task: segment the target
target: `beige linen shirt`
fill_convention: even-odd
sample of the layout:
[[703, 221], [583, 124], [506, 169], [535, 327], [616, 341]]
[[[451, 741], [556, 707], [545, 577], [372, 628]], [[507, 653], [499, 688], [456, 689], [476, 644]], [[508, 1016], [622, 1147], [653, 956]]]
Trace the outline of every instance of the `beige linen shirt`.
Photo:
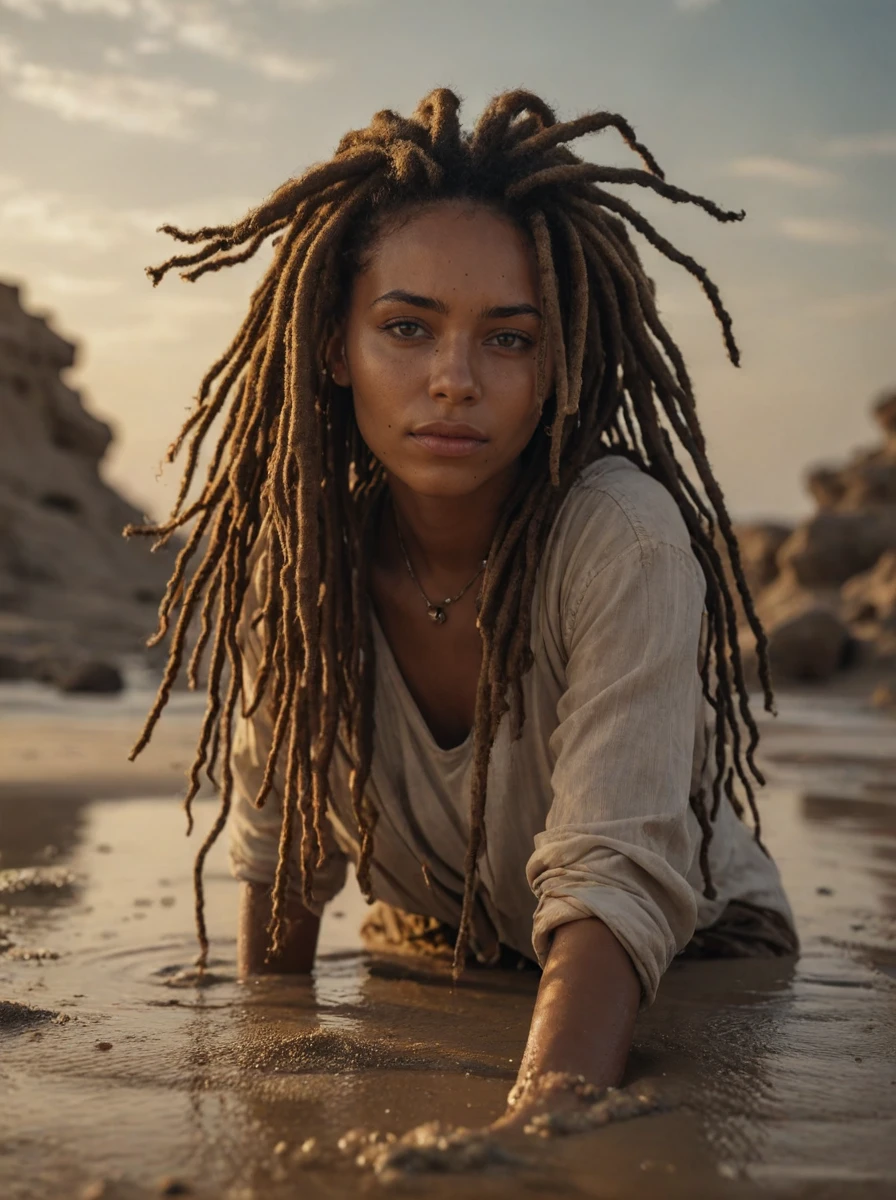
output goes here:
[[[532, 612], [533, 666], [523, 679], [526, 719], [521, 738], [512, 742], [506, 717], [499, 730], [489, 766], [485, 845], [480, 861], [473, 947], [483, 959], [493, 955], [499, 942], [544, 963], [553, 929], [568, 921], [595, 916], [608, 925], [630, 956], [640, 978], [645, 1004], [652, 1001], [662, 974], [697, 929], [712, 925], [732, 898], [768, 907], [793, 920], [775, 865], [724, 801], [708, 849], [717, 898], [706, 899], [699, 864], [700, 831], [688, 800], [701, 785], [710, 788], [715, 755], [706, 753], [710, 730], [697, 667], [706, 586], [681, 516], [668, 491], [626, 459], [607, 456], [584, 469], [555, 519], [537, 579]], [[468, 831], [472, 737], [447, 751], [435, 744], [374, 616], [376, 663], [375, 734], [369, 794], [380, 815], [375, 834], [371, 881], [376, 897], [400, 908], [458, 925]], [[229, 827], [231, 871], [240, 879], [270, 883], [276, 865], [280, 824], [279, 796], [272, 794], [261, 811], [253, 806], [270, 743], [269, 722], [261, 709], [252, 719], [238, 721], [233, 759], [237, 787]], [[314, 878], [315, 903], [321, 908], [343, 886], [347, 858], [357, 861], [358, 838], [350, 807], [347, 758], [338, 747], [332, 764], [329, 856]], [[256, 638], [244, 625], [245, 669], [250, 680], [258, 653]], [[295, 888], [300, 873], [296, 849]]]

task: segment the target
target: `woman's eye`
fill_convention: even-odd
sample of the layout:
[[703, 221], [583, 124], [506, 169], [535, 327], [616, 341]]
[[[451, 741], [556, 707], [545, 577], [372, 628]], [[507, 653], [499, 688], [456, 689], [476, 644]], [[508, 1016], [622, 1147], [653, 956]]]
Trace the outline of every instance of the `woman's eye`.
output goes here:
[[421, 328], [417, 322], [409, 321], [398, 321], [385, 327], [390, 331], [395, 331], [400, 340], [413, 340], [413, 335]]
[[493, 335], [502, 348], [512, 349], [528, 347], [531, 343], [530, 339], [524, 335], [514, 332], [506, 331]]

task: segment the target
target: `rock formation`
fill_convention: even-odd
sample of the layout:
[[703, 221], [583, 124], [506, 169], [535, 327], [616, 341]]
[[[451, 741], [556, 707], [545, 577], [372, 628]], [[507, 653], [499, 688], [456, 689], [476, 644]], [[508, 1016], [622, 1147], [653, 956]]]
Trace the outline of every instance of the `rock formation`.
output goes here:
[[896, 392], [882, 396], [873, 409], [884, 438], [878, 447], [857, 452], [845, 465], [816, 467], [807, 474], [807, 486], [818, 507], [816, 515], [789, 532], [776, 526], [740, 526], [736, 530], [756, 608], [769, 636], [772, 671], [777, 682], [821, 680], [832, 676], [838, 669], [858, 663], [891, 666], [896, 680]]
[[[64, 382], [61, 374], [75, 362], [76, 347], [52, 330], [44, 317], [23, 310], [16, 287], [0, 283], [0, 655], [7, 674], [32, 671], [52, 678], [64, 674], [78, 691], [103, 678], [102, 672], [86, 670], [87, 660], [98, 656], [115, 659], [139, 651], [155, 624], [155, 612], [173, 563], [171, 554], [151, 555], [144, 539], [126, 540], [121, 535], [125, 524], [142, 521], [142, 515], [101, 479], [100, 466], [112, 440], [110, 427], [86, 411], [77, 392]], [[104, 690], [114, 681], [106, 672]]]

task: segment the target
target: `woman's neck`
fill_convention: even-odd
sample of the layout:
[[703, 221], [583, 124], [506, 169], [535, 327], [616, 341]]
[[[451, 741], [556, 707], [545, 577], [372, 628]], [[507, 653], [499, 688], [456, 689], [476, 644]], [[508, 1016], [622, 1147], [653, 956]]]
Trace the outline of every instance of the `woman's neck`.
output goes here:
[[512, 471], [490, 480], [474, 493], [456, 497], [421, 496], [397, 478], [388, 476], [392, 512], [389, 505], [384, 506], [379, 541], [381, 552], [386, 560], [398, 559], [404, 570], [404, 563], [395, 534], [396, 522], [415, 569], [426, 574], [434, 582], [472, 574], [488, 554], [495, 531], [518, 474], [518, 465], [514, 464]]

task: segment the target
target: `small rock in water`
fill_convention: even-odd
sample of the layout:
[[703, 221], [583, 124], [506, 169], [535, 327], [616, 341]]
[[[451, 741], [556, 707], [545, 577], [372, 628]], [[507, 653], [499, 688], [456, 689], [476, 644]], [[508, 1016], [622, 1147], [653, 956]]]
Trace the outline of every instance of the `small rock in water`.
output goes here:
[[28, 677], [28, 664], [23, 660], [8, 654], [4, 653], [0, 655], [0, 681], [18, 681]]
[[107, 1181], [102, 1179], [88, 1183], [83, 1189], [80, 1194], [80, 1200], [105, 1200], [109, 1195], [109, 1190]]
[[106, 662], [90, 661], [60, 672], [56, 682], [60, 692], [72, 694], [117, 694], [123, 690], [124, 682], [121, 673], [116, 666]]
[[882, 683], [875, 688], [871, 696], [871, 704], [876, 708], [884, 710], [896, 710], [896, 686]]
[[165, 1196], [171, 1196], [186, 1195], [191, 1193], [191, 1188], [187, 1183], [172, 1176], [165, 1176], [158, 1182], [159, 1194]]
[[310, 1137], [294, 1150], [290, 1158], [291, 1163], [295, 1166], [308, 1167], [318, 1164], [321, 1158], [321, 1152], [317, 1138]]

